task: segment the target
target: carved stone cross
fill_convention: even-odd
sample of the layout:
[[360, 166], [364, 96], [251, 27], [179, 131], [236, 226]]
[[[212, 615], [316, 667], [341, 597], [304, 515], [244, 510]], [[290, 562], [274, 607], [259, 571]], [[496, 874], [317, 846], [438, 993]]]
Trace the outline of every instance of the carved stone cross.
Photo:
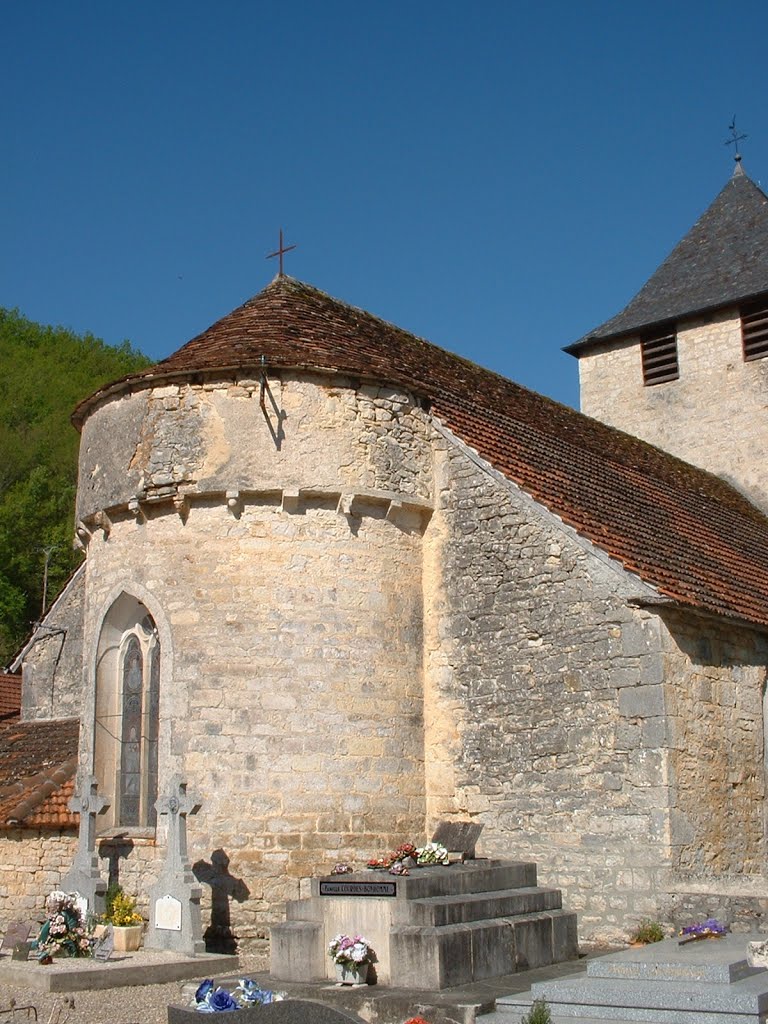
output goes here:
[[[200, 910], [201, 888], [197, 883], [188, 860], [186, 818], [200, 809], [201, 803], [187, 792], [187, 784], [178, 774], [171, 779], [166, 795], [156, 801], [155, 807], [159, 814], [167, 816], [167, 836], [166, 859], [156, 883], [150, 888], [150, 923], [144, 943], [145, 949], [165, 949], [188, 955], [195, 955], [204, 951]], [[174, 909], [169, 917], [168, 906]]]
[[197, 812], [201, 806], [199, 800], [187, 793], [187, 783], [177, 775], [172, 778], [167, 795], [159, 799], [155, 805], [159, 814], [168, 815], [167, 866], [174, 870], [183, 870], [188, 867], [186, 816]]
[[99, 914], [104, 912], [104, 897], [107, 887], [106, 882], [100, 877], [99, 860], [96, 850], [96, 817], [109, 806], [109, 801], [98, 793], [98, 780], [94, 775], [81, 778], [76, 794], [68, 802], [69, 809], [80, 815], [78, 847], [70, 871], [61, 879], [60, 888], [66, 891], [77, 892], [87, 905], [88, 911]]
[[79, 813], [80, 817], [79, 824], [78, 857], [85, 853], [90, 863], [90, 858], [95, 851], [96, 829], [96, 817], [110, 806], [110, 801], [105, 797], [98, 794], [98, 779], [94, 776], [89, 776], [82, 780], [79, 793], [75, 793], [68, 802], [68, 807], [72, 812]]

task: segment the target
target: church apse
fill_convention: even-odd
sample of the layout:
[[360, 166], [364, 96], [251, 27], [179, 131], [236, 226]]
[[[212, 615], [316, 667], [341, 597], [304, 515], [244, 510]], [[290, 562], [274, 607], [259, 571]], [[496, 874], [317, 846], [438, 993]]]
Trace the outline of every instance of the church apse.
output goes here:
[[[88, 609], [99, 608], [117, 588], [146, 590], [163, 610], [173, 645], [173, 670], [160, 691], [159, 786], [167, 773], [181, 771], [201, 799], [202, 809], [188, 827], [192, 860], [223, 848], [251, 896], [232, 908], [232, 928], [240, 937], [261, 934], [286, 899], [298, 897], [301, 880], [346, 859], [359, 863], [381, 849], [425, 832], [422, 710], [422, 542], [431, 511], [431, 450], [424, 416], [407, 392], [290, 373], [268, 381], [274, 404], [261, 411], [258, 386], [232, 380], [179, 386], [185, 396], [139, 395], [105, 403], [85, 424], [83, 479], [115, 478], [88, 490], [80, 511], [91, 531], [88, 548]], [[160, 421], [164, 402], [171, 423], [183, 408], [193, 408], [194, 450], [171, 446], [172, 430]], [[133, 754], [129, 711], [98, 700], [95, 721], [122, 718], [123, 751]], [[130, 789], [131, 767], [97, 739], [97, 758]], [[128, 681], [138, 677], [136, 638], [112, 657]], [[135, 427], [116, 443], [109, 421], [112, 410]], [[99, 510], [91, 504], [99, 493], [115, 504]], [[104, 433], [111, 439], [102, 453], [96, 442]], [[123, 404], [136, 399], [133, 421]], [[142, 477], [130, 476], [143, 459]], [[90, 636], [99, 625], [89, 618]]]

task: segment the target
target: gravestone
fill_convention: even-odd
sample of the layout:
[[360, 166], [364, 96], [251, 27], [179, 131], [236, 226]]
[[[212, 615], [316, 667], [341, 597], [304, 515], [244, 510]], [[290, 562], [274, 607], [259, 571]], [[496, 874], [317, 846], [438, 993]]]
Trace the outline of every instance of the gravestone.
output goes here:
[[144, 944], [145, 949], [170, 950], [192, 956], [206, 951], [202, 936], [200, 903], [202, 892], [194, 877], [187, 853], [186, 817], [199, 811], [200, 803], [187, 792], [187, 783], [175, 775], [171, 781], [167, 795], [158, 800], [155, 806], [159, 814], [164, 815], [167, 821], [167, 842], [165, 862], [157, 881], [150, 891], [150, 921]]
[[109, 801], [98, 793], [98, 782], [95, 776], [87, 776], [80, 781], [77, 791], [68, 804], [69, 809], [80, 815], [79, 828], [78, 847], [71, 869], [61, 880], [60, 887], [63, 891], [76, 893], [80, 901], [84, 901], [86, 913], [103, 914], [105, 910], [105, 899], [107, 884], [101, 876], [99, 868], [99, 861], [95, 846], [96, 834], [96, 816], [109, 808]]
[[107, 924], [103, 933], [96, 941], [93, 948], [93, 958], [99, 962], [105, 962], [109, 960], [114, 950], [114, 933], [112, 924]]
[[11, 959], [16, 960], [27, 960], [31, 949], [30, 935], [34, 927], [28, 923], [16, 920], [9, 923], [6, 929], [0, 949], [11, 951]]
[[475, 858], [475, 849], [477, 841], [483, 829], [484, 825], [466, 821], [440, 821], [432, 837], [432, 842], [442, 845], [448, 852], [451, 860], [470, 860]]

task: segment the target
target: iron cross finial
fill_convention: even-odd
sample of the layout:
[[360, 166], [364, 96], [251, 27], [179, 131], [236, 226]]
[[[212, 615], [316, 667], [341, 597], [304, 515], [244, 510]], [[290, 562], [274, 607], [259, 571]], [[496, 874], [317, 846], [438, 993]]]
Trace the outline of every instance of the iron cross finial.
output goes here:
[[281, 227], [279, 234], [279, 248], [274, 252], [269, 254], [266, 258], [270, 258], [279, 257], [279, 276], [284, 276], [283, 265], [283, 254], [296, 248], [296, 245], [284, 246], [283, 241], [283, 231]]
[[748, 138], [748, 135], [744, 133], [739, 134], [736, 127], [736, 115], [734, 114], [733, 120], [729, 126], [729, 130], [731, 133], [731, 138], [725, 141], [724, 145], [734, 145], [735, 149], [734, 160], [738, 163], [742, 160], [739, 150], [739, 142]]

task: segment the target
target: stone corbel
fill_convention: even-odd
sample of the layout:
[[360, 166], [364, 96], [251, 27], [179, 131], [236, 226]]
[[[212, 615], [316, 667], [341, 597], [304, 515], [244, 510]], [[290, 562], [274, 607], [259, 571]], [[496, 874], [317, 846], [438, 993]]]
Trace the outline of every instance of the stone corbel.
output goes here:
[[87, 546], [88, 543], [92, 535], [92, 533], [83, 521], [79, 520], [76, 527], [76, 536], [80, 541], [82, 545]]
[[186, 495], [176, 494], [172, 499], [174, 508], [178, 514], [181, 520], [185, 523], [189, 514], [189, 503]]
[[347, 516], [353, 515], [353, 507], [355, 499], [355, 495], [342, 493], [339, 497], [337, 508], [337, 513]]
[[282, 510], [293, 513], [298, 511], [300, 502], [301, 494], [300, 490], [296, 489], [297, 490], [283, 490], [282, 497]]
[[138, 497], [134, 497], [128, 501], [128, 511], [136, 520], [138, 524], [144, 521], [144, 517]]
[[100, 510], [94, 517], [94, 525], [103, 531], [103, 535], [105, 539], [109, 536], [112, 525], [110, 518], [104, 510]]
[[392, 499], [389, 503], [385, 516], [386, 520], [396, 525], [401, 520], [405, 510], [402, 500]]
[[239, 518], [242, 511], [242, 502], [239, 490], [228, 490], [226, 493], [226, 502], [229, 510], [235, 518]]

